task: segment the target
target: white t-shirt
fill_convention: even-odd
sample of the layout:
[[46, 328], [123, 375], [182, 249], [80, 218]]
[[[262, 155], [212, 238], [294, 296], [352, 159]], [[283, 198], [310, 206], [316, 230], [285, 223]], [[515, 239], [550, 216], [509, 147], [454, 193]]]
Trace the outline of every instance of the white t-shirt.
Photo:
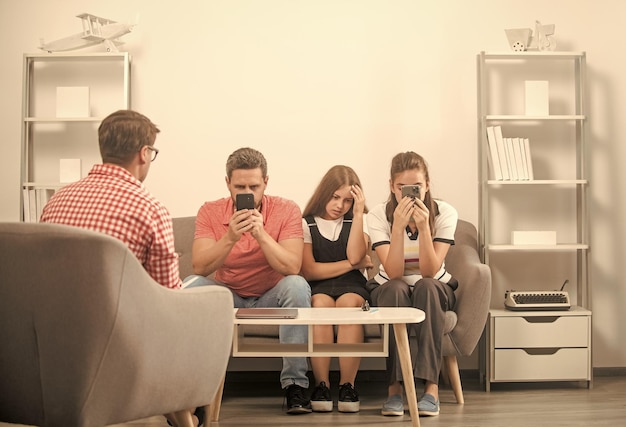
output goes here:
[[[439, 209], [439, 213], [435, 218], [435, 224], [433, 236], [433, 241], [440, 241], [454, 245], [454, 236], [458, 219], [458, 214], [455, 208], [446, 202], [439, 200], [435, 200]], [[391, 226], [386, 217], [385, 210], [386, 202], [374, 207], [367, 215], [368, 231], [372, 244], [373, 249], [381, 245], [390, 244], [391, 232]], [[403, 279], [408, 285], [413, 285], [422, 278], [419, 267], [419, 242], [417, 234], [410, 236], [408, 230], [404, 235], [404, 255], [405, 267]], [[446, 283], [450, 280], [451, 276], [445, 269], [445, 262], [442, 266], [434, 278]], [[375, 279], [381, 285], [389, 280], [382, 264]]]
[[[339, 238], [343, 225], [344, 216], [334, 220], [327, 220], [317, 216], [313, 216], [321, 235], [325, 238], [331, 241], [335, 241]], [[302, 220], [304, 239], [304, 243], [312, 244], [310, 229], [304, 217]], [[367, 215], [363, 215], [363, 232], [367, 234], [368, 232], [367, 220], [366, 219]]]

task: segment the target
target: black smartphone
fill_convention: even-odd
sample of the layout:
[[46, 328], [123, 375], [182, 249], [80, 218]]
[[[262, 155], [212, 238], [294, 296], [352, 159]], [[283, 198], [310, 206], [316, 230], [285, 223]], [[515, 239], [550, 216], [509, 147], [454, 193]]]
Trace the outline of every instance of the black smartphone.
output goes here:
[[410, 197], [413, 199], [421, 199], [420, 195], [421, 189], [422, 188], [418, 185], [405, 185], [401, 187], [402, 197]]
[[254, 194], [250, 193], [240, 193], [236, 195], [236, 210], [249, 209], [254, 209]]

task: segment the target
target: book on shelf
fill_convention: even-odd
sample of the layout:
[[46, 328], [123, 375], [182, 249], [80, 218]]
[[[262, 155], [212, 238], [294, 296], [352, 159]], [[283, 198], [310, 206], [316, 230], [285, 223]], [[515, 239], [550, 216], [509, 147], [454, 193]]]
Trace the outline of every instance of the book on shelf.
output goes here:
[[519, 137], [511, 138], [513, 151], [517, 170], [518, 176], [518, 180], [527, 180], [527, 175], [524, 164], [525, 162], [525, 157], [522, 152], [521, 142]]
[[528, 171], [527, 159], [525, 151], [526, 149], [524, 142], [524, 138], [518, 138], [519, 152], [520, 150], [521, 155], [521, 159], [523, 171], [523, 176], [524, 180], [529, 180]]
[[30, 190], [27, 188], [23, 188], [22, 193], [23, 218], [24, 222], [30, 222]]
[[534, 176], [530, 148], [529, 138], [521, 137], [503, 137], [501, 126], [487, 126], [487, 138], [489, 158], [489, 165], [492, 171], [491, 179], [500, 180], [521, 181], [534, 180]]
[[41, 216], [44, 207], [55, 191], [54, 189], [46, 188], [23, 188], [23, 210], [24, 222], [38, 222]]
[[525, 81], [525, 114], [532, 116], [549, 116], [549, 81]]
[[487, 128], [487, 139], [489, 152], [488, 157], [489, 168], [491, 172], [492, 179], [499, 180], [503, 180], [502, 169], [500, 163], [500, 158], [498, 154], [494, 129], [492, 125]]
[[504, 137], [503, 139], [508, 163], [510, 171], [510, 179], [513, 181], [518, 181], [519, 179], [517, 164], [513, 147], [513, 138], [509, 137]]
[[523, 143], [525, 151], [526, 163], [527, 170], [528, 180], [534, 180], [534, 176], [532, 162], [530, 151], [529, 138], [523, 138]]
[[28, 193], [29, 203], [28, 222], [37, 222], [37, 199], [35, 189], [29, 189]]
[[508, 157], [506, 156], [506, 152], [504, 144], [501, 126], [498, 125], [493, 127], [496, 143], [496, 144], [503, 180], [510, 180], [510, 167]]

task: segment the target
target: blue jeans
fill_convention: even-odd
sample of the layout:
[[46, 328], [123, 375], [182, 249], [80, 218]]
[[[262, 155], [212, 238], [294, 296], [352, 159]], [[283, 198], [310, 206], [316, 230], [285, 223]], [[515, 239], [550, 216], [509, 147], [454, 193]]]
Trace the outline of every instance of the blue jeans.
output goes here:
[[[260, 308], [267, 307], [311, 307], [311, 292], [308, 282], [302, 277], [298, 275], [288, 275], [283, 278], [271, 289], [261, 296], [244, 298], [231, 291], [233, 295], [235, 308], [256, 307]], [[283, 357], [283, 366], [280, 378], [281, 385], [283, 389], [291, 385], [296, 384], [306, 389], [309, 387], [309, 380], [307, 376], [308, 364], [306, 357]], [[279, 329], [279, 338], [281, 343], [306, 343], [308, 339], [308, 327], [304, 325], [281, 325]], [[193, 275], [184, 279], [183, 283], [185, 287], [192, 287], [214, 285], [229, 286], [203, 276]]]

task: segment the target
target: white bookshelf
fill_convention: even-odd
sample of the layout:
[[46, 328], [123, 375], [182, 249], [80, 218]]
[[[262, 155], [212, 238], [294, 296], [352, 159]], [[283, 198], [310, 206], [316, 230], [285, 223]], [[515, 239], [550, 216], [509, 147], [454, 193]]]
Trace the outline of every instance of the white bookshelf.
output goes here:
[[[586, 52], [481, 52], [477, 57], [479, 184], [479, 243], [482, 260], [491, 267], [493, 284], [489, 325], [492, 334], [486, 334], [486, 380], [488, 389], [491, 382], [578, 380], [591, 384], [591, 343], [590, 334], [591, 312], [591, 287], [589, 263], [590, 241], [589, 237], [587, 112], [585, 95], [586, 75]], [[487, 131], [488, 126], [500, 126], [503, 137], [529, 138], [534, 180], [509, 180], [494, 178], [492, 153], [489, 149]], [[575, 306], [568, 312], [510, 312], [504, 309], [504, 294], [506, 290], [553, 290], [559, 288], [565, 278], [573, 287], [567, 289]], [[528, 344], [519, 340], [506, 345], [517, 350], [528, 366], [539, 366], [526, 376], [516, 364], [521, 361], [508, 359], [516, 352], [503, 349], [495, 331], [508, 322], [519, 322], [521, 332], [531, 329], [549, 338]], [[558, 366], [575, 345], [556, 343], [559, 333], [551, 330], [554, 321], [574, 328], [583, 325], [574, 335], [585, 338], [578, 364], [569, 371], [561, 369], [557, 375], [549, 374], [551, 367]], [[524, 115], [524, 81], [540, 80], [549, 82], [549, 115]], [[557, 244], [512, 244], [511, 231], [555, 231], [557, 236]], [[573, 317], [583, 317], [579, 323]]]
[[[47, 53], [23, 54], [23, 94], [22, 109], [20, 218], [24, 221], [37, 221], [45, 198], [37, 198], [36, 209], [26, 200], [30, 192], [44, 192], [48, 195], [66, 184], [60, 182], [60, 159], [80, 159], [80, 176], [84, 177], [94, 164], [100, 162], [97, 134], [97, 128], [104, 117], [116, 110], [130, 108], [130, 56], [127, 52], [104, 53], [89, 53], [72, 52], [68, 53]], [[79, 87], [88, 88], [87, 106], [88, 111], [82, 111], [75, 117], [57, 117], [57, 91], [58, 87]]]

